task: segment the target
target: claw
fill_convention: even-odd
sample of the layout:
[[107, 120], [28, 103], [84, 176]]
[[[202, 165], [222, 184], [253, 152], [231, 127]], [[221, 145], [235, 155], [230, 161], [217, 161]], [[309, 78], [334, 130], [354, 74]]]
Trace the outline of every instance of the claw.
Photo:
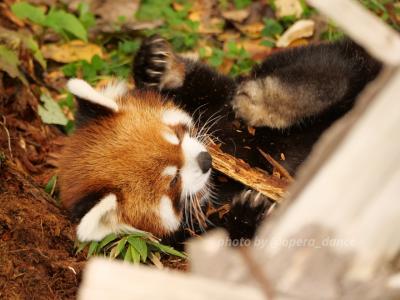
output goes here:
[[156, 51], [152, 53], [155, 55], [161, 55], [167, 57], [171, 56], [170, 55], [170, 53], [165, 51]]
[[154, 63], [164, 64], [167, 62], [165, 60], [155, 59], [151, 61]]
[[162, 38], [155, 38], [155, 39], [150, 41], [149, 43], [151, 44], [155, 44], [160, 42], [164, 42], [166, 41]]
[[164, 73], [160, 72], [151, 70], [146, 70], [146, 72], [150, 75], [161, 75]]

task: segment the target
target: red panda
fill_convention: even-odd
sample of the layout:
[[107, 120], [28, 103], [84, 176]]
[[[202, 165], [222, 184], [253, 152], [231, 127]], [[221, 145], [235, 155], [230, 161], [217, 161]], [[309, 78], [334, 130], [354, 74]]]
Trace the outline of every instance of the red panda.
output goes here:
[[[210, 185], [216, 188], [215, 198], [221, 203], [230, 202], [231, 208], [219, 224], [212, 220], [215, 225], [227, 228], [232, 239], [252, 238], [258, 225], [273, 205], [271, 200], [233, 180], [211, 180], [211, 158], [207, 151], [202, 130], [196, 131], [195, 123], [212, 129], [223, 150], [257, 167], [268, 170], [269, 166], [255, 149], [265, 149], [277, 159], [284, 153], [286, 158], [282, 163], [292, 174], [305, 159], [318, 137], [334, 121], [351, 108], [355, 98], [368, 82], [374, 79], [381, 69], [381, 64], [350, 40], [294, 48], [273, 54], [253, 68], [249, 76], [234, 78], [219, 73], [203, 63], [183, 58], [173, 52], [170, 44], [159, 36], [146, 38], [134, 59], [133, 70], [136, 90], [130, 93], [122, 83], [115, 83], [98, 92], [82, 80], [72, 79], [67, 86], [77, 98], [79, 105], [77, 117], [78, 129], [65, 147], [60, 168], [60, 187], [63, 204], [80, 220], [77, 230], [79, 240], [99, 240], [109, 233], [130, 230], [144, 230], [163, 238], [177, 232], [187, 215], [193, 212], [199, 220], [203, 218], [201, 204], [211, 199]], [[257, 126], [257, 134], [251, 136], [247, 126]], [[182, 105], [184, 112], [176, 103]]]
[[197, 137], [192, 118], [175, 104], [162, 98], [158, 93], [146, 91], [129, 92], [123, 83], [115, 82], [100, 91], [95, 90], [83, 80], [71, 79], [67, 86], [70, 92], [78, 97], [80, 122], [76, 131], [68, 140], [61, 156], [59, 178], [61, 199], [66, 208], [72, 211], [80, 220], [77, 230], [78, 239], [82, 241], [100, 240], [110, 233], [131, 230], [141, 230], [150, 232], [159, 237], [165, 236], [178, 229], [181, 223], [184, 208], [189, 209], [208, 194], [208, 183], [211, 171], [211, 158], [203, 142]]

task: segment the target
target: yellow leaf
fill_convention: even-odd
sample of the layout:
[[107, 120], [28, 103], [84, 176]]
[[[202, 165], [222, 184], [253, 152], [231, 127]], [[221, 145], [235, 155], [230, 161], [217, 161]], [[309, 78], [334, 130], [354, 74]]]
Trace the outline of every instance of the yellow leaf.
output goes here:
[[264, 27], [264, 24], [260, 22], [255, 22], [257, 23], [254, 23], [242, 25], [238, 23], [235, 23], [234, 26], [240, 31], [247, 36], [251, 38], [259, 38]]
[[232, 21], [241, 23], [248, 17], [250, 13], [250, 9], [248, 7], [247, 9], [237, 10], [231, 10], [222, 12], [222, 16], [226, 19]]
[[276, 44], [277, 47], [286, 47], [288, 46], [295, 41], [299, 39], [309, 37], [313, 35], [314, 34], [315, 22], [312, 20], [300, 20], [295, 23], [283, 33], [283, 34], [278, 40]]
[[98, 55], [102, 58], [104, 57], [102, 50], [98, 45], [93, 44], [84, 42], [80, 40], [76, 40], [63, 44], [49, 44], [43, 45], [41, 49], [43, 56], [47, 59], [51, 59], [58, 62], [65, 63], [69, 63], [81, 60], [86, 60], [90, 62], [93, 56]]
[[303, 9], [300, 0], [275, 0], [274, 2], [276, 9], [276, 14], [278, 18], [281, 18], [287, 16], [294, 16], [298, 19], [300, 17], [303, 11]]

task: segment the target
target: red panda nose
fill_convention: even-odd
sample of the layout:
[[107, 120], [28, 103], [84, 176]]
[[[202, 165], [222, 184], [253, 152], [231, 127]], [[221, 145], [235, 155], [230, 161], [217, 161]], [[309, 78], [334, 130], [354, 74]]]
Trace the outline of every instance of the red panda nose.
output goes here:
[[202, 172], [205, 173], [211, 168], [212, 164], [212, 158], [210, 154], [208, 152], [204, 151], [202, 153], [201, 151], [197, 157], [197, 161]]

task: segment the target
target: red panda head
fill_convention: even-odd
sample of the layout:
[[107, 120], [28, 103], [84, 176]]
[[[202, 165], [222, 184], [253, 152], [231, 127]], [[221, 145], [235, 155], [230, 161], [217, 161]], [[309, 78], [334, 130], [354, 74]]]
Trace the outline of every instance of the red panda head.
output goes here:
[[189, 201], [199, 201], [207, 196], [207, 187], [211, 171], [211, 158], [202, 142], [196, 137], [192, 117], [171, 102], [163, 100], [158, 93], [135, 91], [129, 94], [123, 83], [113, 83], [101, 91], [97, 91], [84, 81], [77, 79], [73, 79], [68, 82], [68, 89], [78, 98], [79, 108], [77, 117], [80, 124], [74, 135], [69, 138], [61, 156], [59, 179], [62, 203], [80, 220], [77, 230], [78, 239], [82, 241], [99, 240], [110, 233], [131, 230], [142, 230], [150, 232], [160, 237], [165, 236], [177, 230], [180, 226], [184, 207], [194, 207]]

